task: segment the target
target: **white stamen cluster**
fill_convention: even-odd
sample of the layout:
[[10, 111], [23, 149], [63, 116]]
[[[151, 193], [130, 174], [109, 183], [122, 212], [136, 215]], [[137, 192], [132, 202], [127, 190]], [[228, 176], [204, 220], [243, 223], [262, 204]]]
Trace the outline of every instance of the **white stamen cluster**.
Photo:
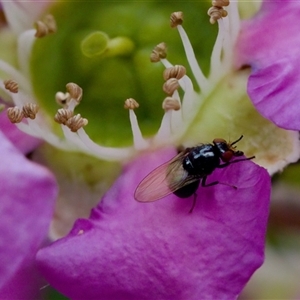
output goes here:
[[59, 109], [53, 119], [58, 123], [69, 127], [72, 132], [75, 132], [88, 124], [88, 119], [82, 118], [80, 114], [74, 115], [74, 111], [75, 107], [79, 104], [82, 98], [83, 92], [81, 87], [74, 83], [68, 83], [66, 86], [67, 93], [57, 92], [55, 96], [56, 102], [64, 108]]
[[[135, 151], [172, 143], [180, 138], [202, 104], [201, 99], [208, 94], [217, 80], [227, 72], [231, 64], [231, 51], [235, 39], [229, 37], [237, 35], [239, 20], [236, 3], [229, 9], [234, 20], [223, 19], [226, 13], [224, 7], [229, 5], [229, 0], [214, 0], [209, 12], [211, 23], [218, 22], [219, 26], [219, 33], [212, 54], [210, 76], [206, 77], [198, 64], [191, 44], [183, 26], [183, 12], [172, 13], [170, 19], [171, 28], [177, 28], [183, 44], [189, 65], [201, 92], [199, 95], [194, 91], [191, 79], [187, 76], [185, 67], [178, 65], [172, 65], [167, 59], [167, 48], [165, 43], [158, 44], [153, 50], [150, 57], [151, 62], [161, 62], [166, 68], [163, 75], [164, 80], [163, 89], [167, 95], [162, 104], [165, 113], [157, 134], [153, 139], [143, 139], [134, 110], [140, 106], [134, 99], [130, 98], [125, 101], [124, 107], [129, 110], [129, 115], [133, 136], [134, 147], [121, 148], [117, 149], [98, 145], [90, 139], [83, 127], [88, 124], [88, 120], [73, 112], [79, 104], [83, 94], [81, 87], [74, 83], [67, 83], [65, 92], [57, 92], [54, 99], [62, 108], [58, 109], [54, 119], [61, 127], [64, 138], [59, 137], [53, 133], [52, 129], [43, 116], [42, 112], [38, 113], [38, 108], [34, 103], [29, 104], [25, 101], [28, 97], [19, 87], [17, 82], [11, 80], [5, 81], [5, 90], [9, 92], [16, 107], [9, 108], [7, 112], [10, 119], [22, 130], [27, 133], [42, 139], [59, 148], [68, 150], [81, 151], [106, 160], [124, 160], [134, 155]], [[56, 30], [55, 20], [51, 16], [47, 16], [43, 21], [36, 22], [37, 30], [36, 36], [43, 36]], [[23, 81], [21, 86], [25, 86], [26, 80], [15, 70], [9, 67], [0, 61], [0, 67], [5, 69], [13, 77]], [[32, 46], [32, 30], [20, 37], [20, 43], [27, 43], [29, 36], [28, 48]]]

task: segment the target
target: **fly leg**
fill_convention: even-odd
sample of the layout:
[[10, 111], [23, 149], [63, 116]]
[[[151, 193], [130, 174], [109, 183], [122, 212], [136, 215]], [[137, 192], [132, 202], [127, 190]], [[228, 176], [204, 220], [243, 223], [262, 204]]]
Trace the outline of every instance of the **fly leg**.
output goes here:
[[190, 208], [189, 213], [192, 213], [194, 209], [196, 204], [197, 194], [195, 193], [194, 192], [193, 197], [194, 195], [193, 202], [191, 209]]
[[[221, 182], [215, 181], [208, 184], [206, 184], [206, 182], [207, 176], [204, 176], [201, 181], [201, 186], [204, 187], [208, 187], [216, 185], [220, 183]], [[190, 213], [192, 213], [195, 207], [196, 203], [197, 196], [196, 192], [192, 195], [194, 195], [193, 203], [191, 208], [189, 212]]]
[[[216, 181], [206, 184], [206, 182], [207, 176], [203, 177], [201, 184], [202, 187], [208, 187], [213, 186], [219, 184], [220, 184], [232, 187], [232, 188], [237, 189], [237, 187], [233, 185], [227, 183]], [[224, 165], [226, 165], [225, 163]]]
[[224, 163], [224, 164], [218, 166], [217, 168], [224, 168], [234, 163], [245, 161], [250, 160], [255, 158], [255, 156], [251, 156], [253, 157], [239, 159]]

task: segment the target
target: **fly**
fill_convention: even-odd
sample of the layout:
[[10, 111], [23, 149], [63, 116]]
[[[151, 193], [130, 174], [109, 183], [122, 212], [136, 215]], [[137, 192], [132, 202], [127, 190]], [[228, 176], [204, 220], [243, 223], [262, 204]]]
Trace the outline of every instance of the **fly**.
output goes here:
[[[240, 157], [245, 154], [241, 151], [237, 150], [235, 145], [244, 137], [242, 136], [234, 142], [230, 143], [223, 139], [217, 138], [213, 140], [212, 144], [202, 144], [198, 146], [186, 149], [169, 161], [161, 165], [148, 174], [139, 184], [135, 191], [134, 198], [140, 202], [152, 202], [160, 199], [172, 193], [181, 198], [187, 198], [196, 193], [200, 183], [202, 187], [208, 187], [220, 183], [217, 181], [206, 183], [207, 178], [216, 168], [225, 168], [231, 164], [248, 160], [255, 158], [254, 156], [247, 158], [243, 158], [232, 160], [236, 157]], [[195, 205], [196, 195], [191, 210], [192, 211]]]

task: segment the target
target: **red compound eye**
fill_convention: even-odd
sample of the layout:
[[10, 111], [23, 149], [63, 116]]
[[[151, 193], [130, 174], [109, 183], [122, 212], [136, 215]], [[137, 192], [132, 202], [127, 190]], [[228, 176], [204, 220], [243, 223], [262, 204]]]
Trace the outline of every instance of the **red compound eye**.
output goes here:
[[223, 153], [222, 154], [221, 158], [223, 162], [229, 162], [232, 158], [234, 155], [233, 151], [229, 150], [227, 151], [226, 151]]

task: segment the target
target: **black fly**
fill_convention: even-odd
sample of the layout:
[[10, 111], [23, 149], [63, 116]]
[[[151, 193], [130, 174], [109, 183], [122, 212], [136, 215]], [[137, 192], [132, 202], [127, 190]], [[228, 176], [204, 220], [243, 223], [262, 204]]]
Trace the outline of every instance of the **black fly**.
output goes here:
[[[244, 152], [236, 150], [235, 144], [241, 140], [244, 137], [242, 135], [239, 139], [231, 143], [227, 142], [223, 139], [218, 138], [214, 139], [212, 144], [204, 144], [194, 147], [185, 149], [172, 159], [156, 168], [141, 181], [136, 190], [134, 196], [137, 201], [142, 202], [150, 202], [158, 200], [172, 193], [181, 198], [186, 198], [194, 194], [198, 188], [200, 183], [202, 187], [214, 186], [220, 182], [217, 181], [206, 183], [207, 176], [211, 174], [217, 168], [225, 168], [231, 164], [252, 159], [253, 157], [231, 160], [235, 157], [243, 156]], [[196, 196], [191, 210], [193, 210], [195, 203]]]

